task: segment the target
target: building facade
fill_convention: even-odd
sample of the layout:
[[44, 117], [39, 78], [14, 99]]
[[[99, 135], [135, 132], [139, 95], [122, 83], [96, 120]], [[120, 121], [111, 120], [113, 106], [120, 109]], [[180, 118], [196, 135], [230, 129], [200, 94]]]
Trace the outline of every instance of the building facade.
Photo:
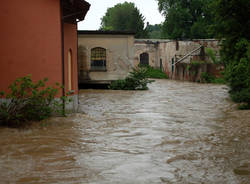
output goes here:
[[189, 80], [188, 73], [187, 69], [189, 64], [193, 62], [204, 62], [208, 65], [200, 69], [199, 74], [196, 78], [199, 78], [199, 75], [203, 72], [217, 73], [221, 70], [221, 65], [217, 67], [213, 65], [211, 60], [205, 52], [208, 48], [212, 50], [217, 58], [219, 55], [219, 41], [214, 39], [207, 39], [185, 40], [181, 41], [175, 40], [165, 40], [143, 39], [136, 39], [134, 48], [135, 50], [134, 65], [137, 66], [140, 64], [144, 64], [149, 65], [155, 68], [158, 68], [165, 72], [171, 79]]
[[70, 92], [74, 102], [73, 106], [68, 108], [77, 108], [78, 83], [77, 66], [77, 21], [83, 20], [90, 6], [90, 4], [83, 0], [27, 0], [25, 1], [15, 0], [1, 2], [0, 11], [1, 30], [0, 31], [0, 60], [1, 64], [0, 71], [0, 91], [7, 90], [9, 85], [17, 78], [31, 74], [34, 81], [35, 81], [45, 78], [45, 77], [49, 79], [49, 85], [54, 85], [57, 81], [66, 87], [60, 91], [59, 97], [66, 94], [68, 92]]
[[79, 80], [80, 84], [93, 83], [91, 84], [100, 83], [110, 83], [110, 81], [120, 79], [124, 79], [132, 68], [133, 67], [134, 49], [134, 33], [123, 32], [107, 31], [78, 31], [78, 54], [79, 76]]

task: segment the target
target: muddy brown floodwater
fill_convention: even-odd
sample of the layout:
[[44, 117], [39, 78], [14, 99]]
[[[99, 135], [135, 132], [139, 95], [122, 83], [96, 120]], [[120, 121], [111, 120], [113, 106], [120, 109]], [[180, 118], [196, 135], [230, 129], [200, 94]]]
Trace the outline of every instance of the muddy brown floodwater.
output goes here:
[[120, 91], [98, 90], [82, 90], [80, 94], [80, 113], [72, 115], [66, 118], [53, 118], [38, 125], [34, 125], [30, 129], [20, 130], [4, 128], [0, 128], [0, 183], [12, 184], [82, 184], [86, 183], [97, 184], [152, 184], [156, 183], [213, 184], [250, 184], [250, 111], [239, 111], [229, 99], [226, 86], [172, 81], [168, 80], [158, 80], [151, 84], [148, 91]]

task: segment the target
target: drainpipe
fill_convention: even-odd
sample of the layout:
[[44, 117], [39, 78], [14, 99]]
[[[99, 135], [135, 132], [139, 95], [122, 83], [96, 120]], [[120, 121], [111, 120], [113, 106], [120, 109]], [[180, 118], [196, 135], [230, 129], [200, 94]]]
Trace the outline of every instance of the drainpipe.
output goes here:
[[[77, 41], [77, 46], [76, 44], [77, 51], [76, 49], [77, 55], [77, 59], [76, 57], [77, 63], [77, 89], [79, 95], [79, 77], [80, 71], [79, 67], [80, 69], [79, 63], [78, 59], [79, 61], [79, 52], [78, 47], [79, 43], [78, 38], [78, 22], [81, 22], [77, 20], [76, 23], [76, 27], [77, 31], [76, 29]], [[78, 102], [79, 104], [79, 101]]]
[[[63, 88], [62, 95], [65, 96], [65, 73], [64, 58], [64, 27], [63, 12], [63, 0], [60, 0], [60, 12], [61, 16], [60, 14], [61, 18], [60, 16], [61, 20], [61, 38], [62, 44], [61, 42], [62, 46], [62, 82]], [[63, 114], [65, 114], [65, 100], [63, 97], [62, 101], [63, 105], [62, 109], [63, 107], [62, 111], [63, 109]]]

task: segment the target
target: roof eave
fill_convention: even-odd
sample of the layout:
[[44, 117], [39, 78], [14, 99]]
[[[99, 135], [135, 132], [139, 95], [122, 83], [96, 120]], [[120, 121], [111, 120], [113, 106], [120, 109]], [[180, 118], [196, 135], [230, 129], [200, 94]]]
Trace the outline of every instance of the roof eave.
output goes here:
[[87, 2], [83, 0], [64, 0], [63, 3], [63, 17], [64, 22], [72, 23], [76, 23], [76, 22], [84, 20], [87, 13], [88, 12], [91, 5]]
[[80, 35], [135, 35], [135, 33], [134, 32], [122, 31], [105, 31], [95, 30], [97, 31], [91, 30], [83, 30], [85, 31], [79, 30], [78, 33]]

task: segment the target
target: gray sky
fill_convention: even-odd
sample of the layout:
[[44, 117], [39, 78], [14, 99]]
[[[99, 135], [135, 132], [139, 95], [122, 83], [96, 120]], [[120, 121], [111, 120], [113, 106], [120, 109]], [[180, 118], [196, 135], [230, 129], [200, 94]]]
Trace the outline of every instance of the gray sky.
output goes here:
[[91, 4], [91, 5], [90, 9], [87, 14], [84, 21], [78, 23], [78, 30], [96, 30], [100, 28], [101, 20], [101, 19], [105, 14], [107, 10], [107, 8], [113, 7], [115, 5], [119, 3], [122, 3], [126, 1], [129, 2], [134, 2], [136, 6], [140, 11], [140, 12], [145, 18], [145, 25], [147, 21], [151, 24], [158, 24], [164, 21], [164, 20], [163, 16], [159, 13], [158, 8], [157, 1], [155, 0], [85, 0]]

